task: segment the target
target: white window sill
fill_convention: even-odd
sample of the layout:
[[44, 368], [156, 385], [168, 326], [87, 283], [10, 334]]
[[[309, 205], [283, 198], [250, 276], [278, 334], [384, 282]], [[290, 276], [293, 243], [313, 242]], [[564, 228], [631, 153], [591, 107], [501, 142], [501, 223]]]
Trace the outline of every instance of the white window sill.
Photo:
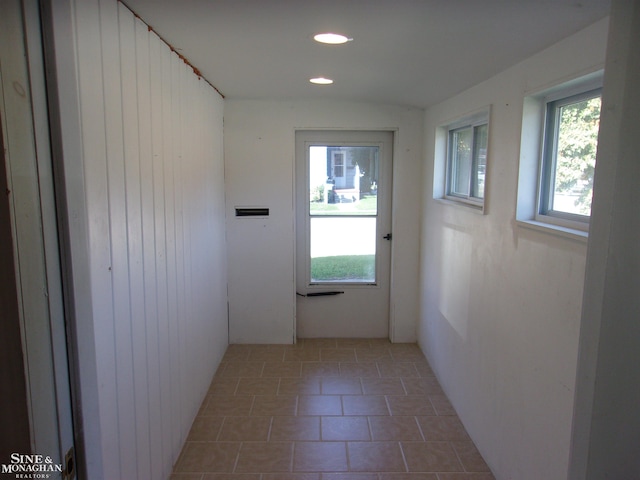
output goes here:
[[520, 227], [552, 235], [565, 238], [586, 244], [588, 239], [588, 232], [580, 230], [532, 220], [517, 220], [517, 223]]
[[468, 202], [462, 201], [458, 201], [446, 198], [436, 198], [435, 201], [441, 204], [455, 207], [463, 209], [470, 212], [482, 215], [484, 214], [484, 205]]

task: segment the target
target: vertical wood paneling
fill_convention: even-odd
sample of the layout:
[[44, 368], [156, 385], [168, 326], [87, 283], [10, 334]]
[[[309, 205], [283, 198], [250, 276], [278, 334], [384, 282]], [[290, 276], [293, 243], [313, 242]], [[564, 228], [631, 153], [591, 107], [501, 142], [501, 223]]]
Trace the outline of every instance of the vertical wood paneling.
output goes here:
[[105, 478], [120, 478], [117, 394], [117, 379], [115, 366], [114, 333], [114, 310], [111, 273], [111, 250], [109, 226], [109, 210], [107, 160], [104, 111], [104, 93], [101, 40], [100, 36], [101, 24], [98, 0], [75, 1], [77, 62], [80, 66], [78, 73], [79, 95], [82, 137], [85, 195], [89, 241], [89, 270], [90, 274], [92, 318], [95, 347], [97, 386], [97, 395], [99, 403], [98, 418], [103, 464], [103, 474]]
[[168, 276], [170, 280], [169, 287], [169, 311], [170, 315], [169, 332], [169, 353], [171, 383], [170, 388], [170, 408], [173, 413], [171, 417], [171, 452], [175, 451], [181, 448], [180, 433], [180, 402], [179, 357], [179, 336], [181, 319], [178, 303], [178, 291], [180, 284], [177, 245], [177, 233], [178, 227], [176, 201], [177, 193], [179, 189], [176, 179], [176, 171], [178, 167], [178, 154], [180, 142], [180, 136], [175, 128], [176, 119], [179, 114], [180, 86], [176, 77], [179, 58], [173, 53], [169, 57], [169, 68], [170, 103], [171, 107], [170, 114], [166, 127], [172, 140], [170, 147], [166, 149], [170, 154], [170, 161], [167, 167], [171, 193], [168, 195], [170, 224], [167, 230], [168, 243], [170, 246], [168, 260], [169, 269]]
[[[162, 453], [163, 436], [162, 415], [163, 415], [160, 392], [161, 378], [159, 331], [159, 321], [161, 313], [161, 294], [159, 286], [158, 260], [163, 254], [157, 234], [160, 228], [155, 225], [163, 218], [158, 215], [157, 179], [158, 175], [156, 165], [160, 156], [157, 145], [160, 136], [158, 125], [160, 115], [159, 110], [161, 94], [160, 59], [161, 43], [158, 37], [153, 34], [149, 35], [146, 26], [142, 25], [140, 29], [146, 30], [149, 44], [149, 72], [148, 85], [141, 85], [141, 89], [148, 89], [149, 93], [148, 116], [143, 122], [141, 118], [141, 129], [143, 124], [148, 128], [150, 155], [145, 161], [148, 167], [145, 182], [148, 187], [149, 194], [147, 215], [148, 221], [143, 231], [145, 248], [149, 248], [148, 254], [145, 258], [145, 275], [149, 269], [150, 274], [146, 277], [145, 284], [149, 299], [147, 319], [148, 369], [150, 405], [152, 451], [157, 455]], [[157, 461], [152, 464], [154, 479], [158, 472], [163, 470], [162, 463]]]
[[[137, 62], [141, 63], [141, 69], [145, 74], [148, 82], [148, 65], [137, 58], [137, 52], [135, 20], [123, 4], [118, 4], [119, 10], [120, 55], [122, 78], [122, 98], [126, 196], [127, 210], [127, 233], [129, 257], [129, 277], [131, 292], [130, 314], [131, 326], [132, 359], [134, 416], [135, 438], [136, 471], [136, 479], [151, 479], [151, 457], [149, 435], [149, 410], [147, 406], [149, 401], [147, 375], [145, 322], [143, 250], [142, 225], [142, 185], [140, 155], [143, 149], [141, 144], [142, 136], [139, 128], [138, 101], [137, 89], [138, 81]], [[143, 46], [149, 45], [142, 38]], [[129, 47], [136, 44], [136, 48]]]
[[158, 116], [157, 128], [158, 138], [154, 140], [154, 146], [158, 149], [159, 155], [154, 164], [156, 207], [156, 239], [159, 249], [157, 259], [159, 314], [159, 355], [161, 377], [160, 390], [162, 419], [162, 463], [167, 462], [171, 455], [170, 367], [169, 348], [169, 296], [168, 259], [170, 246], [167, 241], [167, 232], [169, 227], [168, 216], [168, 197], [171, 193], [166, 191], [167, 183], [167, 168], [165, 164], [170, 162], [170, 142], [166, 137], [171, 134], [166, 126], [170, 115], [170, 78], [168, 65], [171, 53], [161, 45], [159, 62], [160, 88], [161, 95], [157, 110], [154, 116]]
[[[191, 213], [190, 192], [188, 187], [191, 183], [191, 162], [184, 161], [181, 170], [181, 179], [183, 186], [182, 206], [183, 210], [183, 249], [185, 301], [184, 320], [188, 329], [195, 329], [197, 325], [194, 320], [194, 313], [192, 308], [193, 294], [191, 279], [191, 250], [190, 235], [191, 229], [187, 227], [191, 224]], [[181, 72], [181, 84], [185, 86], [183, 90], [183, 108], [180, 120], [179, 130], [182, 141], [182, 154], [184, 159], [192, 158], [193, 154], [192, 142], [189, 136], [190, 132], [186, 119], [193, 110], [193, 98], [195, 94], [190, 84], [194, 77], [189, 69], [185, 67]], [[187, 354], [190, 347], [200, 354], [197, 344], [187, 344], [188, 335], [181, 336], [182, 369], [181, 373], [182, 387], [187, 391], [192, 391], [192, 385], [196, 380], [192, 373], [198, 371], [194, 357]], [[187, 409], [183, 414], [186, 420], [193, 408], [191, 397], [189, 404], [185, 403]], [[184, 430], [183, 437], [187, 434], [188, 430]]]
[[171, 129], [175, 136], [173, 157], [174, 175], [174, 241], [176, 253], [175, 259], [176, 265], [176, 316], [172, 338], [172, 375], [175, 380], [172, 384], [172, 392], [173, 408], [175, 412], [174, 443], [173, 451], [181, 449], [183, 436], [182, 427], [184, 420], [182, 408], [182, 391], [185, 391], [181, 374], [182, 370], [181, 339], [185, 334], [184, 330], [189, 325], [184, 317], [184, 270], [182, 236], [182, 231], [184, 227], [182, 219], [182, 190], [181, 175], [182, 153], [182, 138], [180, 134], [179, 124], [182, 113], [182, 91], [180, 77], [180, 71], [184, 65], [177, 56], [173, 54], [172, 82], [174, 93], [174, 104]]
[[104, 106], [107, 164], [111, 255], [111, 271], [114, 319], [114, 339], [118, 426], [118, 438], [120, 473], [120, 478], [131, 478], [136, 476], [136, 455], [135, 428], [134, 388], [131, 334], [129, 257], [127, 233], [127, 203], [125, 177], [122, 96], [122, 73], [120, 68], [119, 29], [117, 3], [107, 0], [100, 0], [100, 9], [103, 75], [104, 81]]
[[[193, 327], [189, 297], [190, 287], [188, 279], [189, 271], [189, 260], [190, 256], [189, 247], [186, 241], [186, 237], [189, 227], [187, 210], [188, 206], [184, 203], [188, 192], [186, 187], [185, 170], [188, 162], [184, 161], [189, 157], [188, 143], [183, 133], [183, 119], [188, 108], [188, 95], [185, 87], [182, 91], [181, 115], [178, 120], [177, 129], [181, 138], [179, 181], [181, 186], [180, 199], [180, 206], [182, 227], [179, 240], [182, 263], [182, 277], [183, 281], [181, 295], [183, 307], [182, 312], [184, 320], [184, 328], [183, 333], [180, 337], [180, 368], [181, 388], [187, 391], [193, 391], [188, 374], [190, 357], [187, 350], [187, 341], [189, 332]], [[184, 430], [184, 423], [188, 423], [188, 418], [192, 410], [190, 398], [183, 398], [181, 415], [183, 419], [182, 436], [185, 439], [188, 432]], [[183, 65], [180, 71], [180, 84], [186, 86], [185, 78], [188, 74], [187, 66]]]
[[93, 322], [100, 418], [83, 418], [85, 425], [98, 424], [101, 445], [87, 445], [87, 449], [100, 449], [102, 472], [89, 472], [96, 478], [164, 479], [168, 476], [227, 344], [226, 277], [222, 140], [222, 98], [136, 17], [116, 0], [75, 0], [76, 41], [84, 173], [82, 188], [86, 191], [87, 224], [90, 240], [88, 251], [92, 298], [92, 317], [84, 320]]

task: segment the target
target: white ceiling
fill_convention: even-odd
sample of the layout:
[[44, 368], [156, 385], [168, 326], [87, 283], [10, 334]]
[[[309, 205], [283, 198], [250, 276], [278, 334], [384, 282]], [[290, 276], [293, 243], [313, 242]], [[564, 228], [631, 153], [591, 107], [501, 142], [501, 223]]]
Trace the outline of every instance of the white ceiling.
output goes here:
[[[124, 0], [126, 4], [191, 63], [228, 98], [277, 99], [329, 98], [424, 107], [435, 104], [481, 81], [608, 15], [610, 0]], [[326, 31], [342, 33], [355, 40], [340, 46], [319, 45], [311, 39], [314, 34]], [[314, 76], [326, 76], [336, 80], [332, 86], [312, 86], [307, 80]]]

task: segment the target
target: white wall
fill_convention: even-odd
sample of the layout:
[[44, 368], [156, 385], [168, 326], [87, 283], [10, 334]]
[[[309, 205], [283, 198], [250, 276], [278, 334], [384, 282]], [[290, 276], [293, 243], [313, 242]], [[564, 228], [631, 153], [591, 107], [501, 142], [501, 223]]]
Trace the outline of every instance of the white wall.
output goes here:
[[612, 4], [601, 120], [584, 293], [574, 420], [572, 454], [569, 475], [570, 480], [614, 478], [640, 478], [640, 367], [640, 296], [640, 252], [637, 245], [640, 234], [640, 217], [637, 210], [640, 200], [640, 138], [637, 127], [640, 123], [640, 90], [636, 87], [640, 74], [640, 1], [615, 0]]
[[123, 5], [113, 0], [55, 1], [53, 16], [64, 174], [73, 295], [72, 314], [77, 340], [81, 420], [88, 476], [93, 479], [167, 478], [227, 344], [226, 267], [224, 225], [224, 184], [222, 140], [223, 101], [218, 94]]
[[[524, 95], [604, 66], [607, 24], [605, 19], [494, 77], [428, 110], [425, 116], [424, 212], [422, 219], [421, 292], [419, 342], [467, 429], [498, 479], [563, 479], [567, 473], [586, 249], [585, 242], [525, 228], [516, 223], [516, 205], [523, 101]], [[434, 169], [443, 159], [436, 156], [435, 134], [437, 127], [491, 104], [489, 156], [485, 215], [438, 201], [434, 197]]]
[[[225, 168], [227, 193], [230, 333], [230, 343], [289, 343], [293, 341], [295, 315], [294, 144], [296, 129], [396, 130], [394, 162], [392, 284], [392, 339], [399, 342], [415, 341], [415, 322], [417, 318], [417, 295], [419, 230], [422, 112], [418, 109], [343, 102], [315, 101], [285, 101], [227, 100], [225, 104]], [[269, 219], [234, 218], [234, 206], [265, 206], [270, 208]]]

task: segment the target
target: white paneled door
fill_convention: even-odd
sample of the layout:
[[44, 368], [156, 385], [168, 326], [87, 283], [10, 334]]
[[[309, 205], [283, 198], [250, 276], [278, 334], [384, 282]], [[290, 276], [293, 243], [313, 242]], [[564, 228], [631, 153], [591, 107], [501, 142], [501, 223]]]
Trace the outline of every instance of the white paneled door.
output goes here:
[[389, 333], [389, 298], [391, 251], [391, 185], [393, 133], [382, 131], [301, 131], [296, 132], [296, 220], [297, 336], [301, 338], [322, 337], [363, 337], [376, 338], [387, 337]]

